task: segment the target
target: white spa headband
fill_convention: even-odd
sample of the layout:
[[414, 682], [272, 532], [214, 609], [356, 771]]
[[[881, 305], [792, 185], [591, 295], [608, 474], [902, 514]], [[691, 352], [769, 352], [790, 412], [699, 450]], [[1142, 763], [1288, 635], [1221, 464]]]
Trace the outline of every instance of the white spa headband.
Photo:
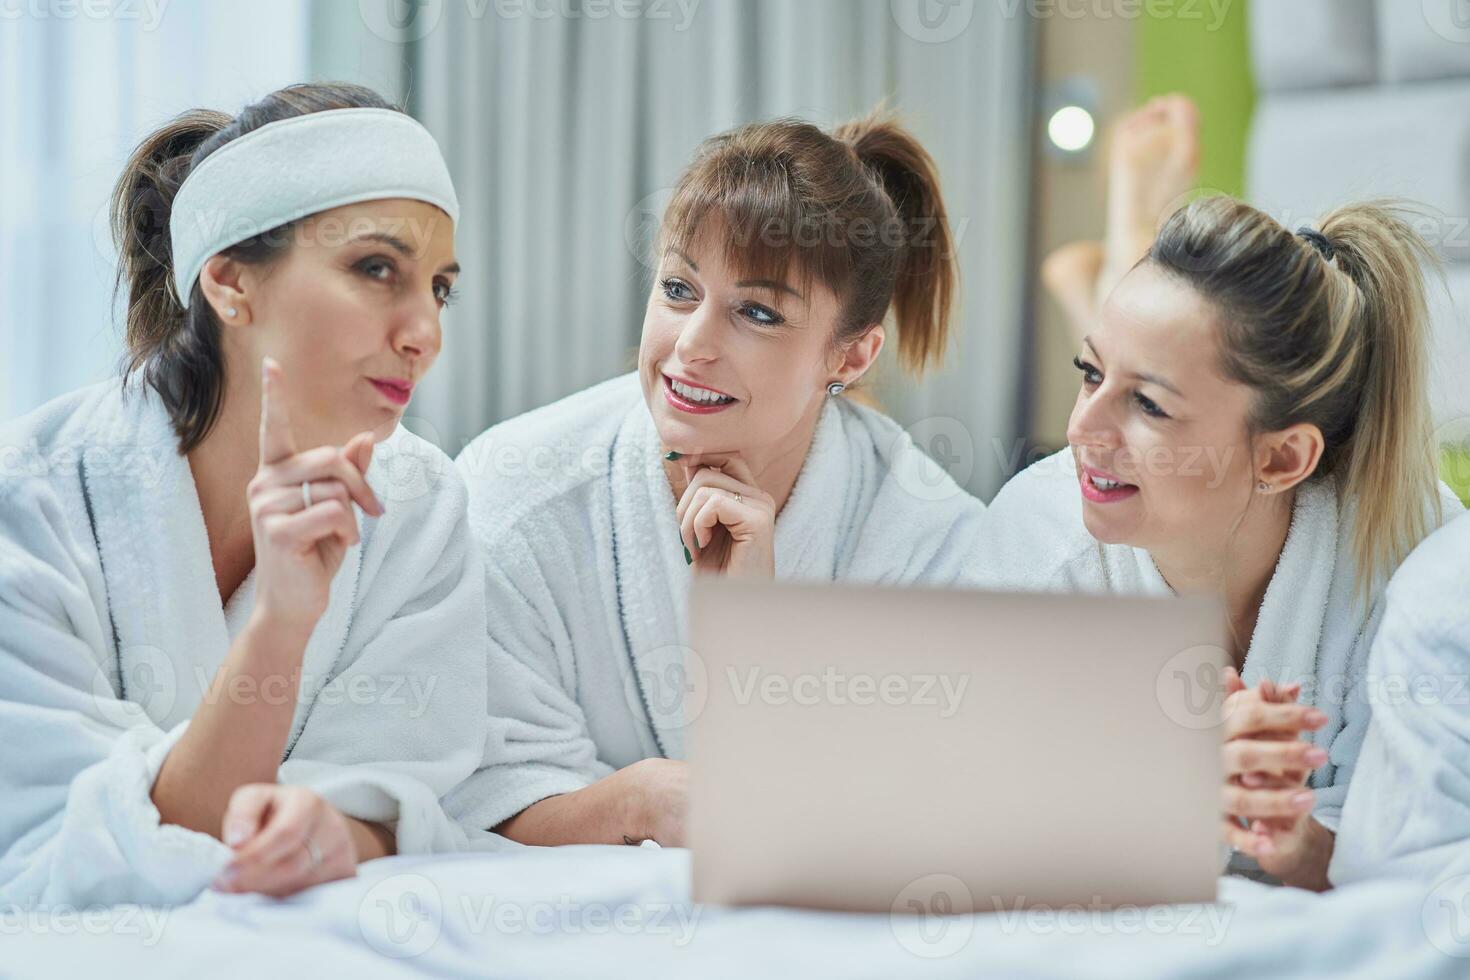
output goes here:
[[418, 122], [403, 112], [376, 108], [351, 108], [320, 111], [269, 123], [222, 146], [203, 160], [185, 179], [174, 199], [170, 220], [175, 292], [184, 308], [206, 261], [226, 248], [291, 221], [339, 206], [371, 200], [402, 198], [424, 201], [443, 210], [457, 224], [460, 207], [445, 163], [435, 138]]

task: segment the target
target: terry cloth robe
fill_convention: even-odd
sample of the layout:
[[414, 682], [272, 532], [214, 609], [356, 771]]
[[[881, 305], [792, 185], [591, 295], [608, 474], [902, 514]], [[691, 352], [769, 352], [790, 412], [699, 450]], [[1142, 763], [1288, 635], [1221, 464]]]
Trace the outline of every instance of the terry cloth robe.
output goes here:
[[[1314, 705], [1329, 717], [1326, 724], [1309, 738], [1328, 753], [1328, 761], [1309, 776], [1317, 798], [1313, 814], [1327, 829], [1336, 830], [1371, 712], [1361, 693], [1368, 653], [1382, 615], [1383, 575], [1366, 606], [1360, 597], [1352, 548], [1351, 510], [1341, 513], [1333, 480], [1307, 481], [1298, 488], [1287, 537], [1260, 608], [1241, 673], [1245, 684], [1254, 687], [1264, 680], [1302, 684], [1301, 702]], [[996, 496], [985, 516], [975, 584], [992, 589], [1166, 596], [1174, 594], [1146, 549], [1097, 542], [1085, 528], [1074, 459], [1069, 448], [1035, 463], [1009, 481]], [[1464, 510], [1452, 493], [1440, 486], [1441, 508], [1446, 519]]]
[[[490, 638], [490, 729], [484, 769], [465, 785], [454, 801], [491, 828], [543, 798], [583, 787], [616, 769], [648, 757], [682, 758], [684, 671], [690, 565], [686, 563], [660, 443], [636, 376], [627, 374], [492, 428], [468, 445], [456, 461], [470, 492], [470, 523], [485, 556]], [[883, 414], [834, 397], [826, 402], [798, 480], [776, 521], [774, 547], [777, 579], [937, 585], [956, 583], [974, 552], [983, 506], [916, 448], [904, 430]]]
[[1470, 857], [1470, 517], [1458, 517], [1426, 539], [1402, 565], [1388, 586], [1386, 611], [1369, 659], [1368, 677], [1373, 716], [1344, 809], [1329, 876], [1336, 885], [1378, 876], [1415, 876], [1432, 881], [1457, 858]]
[[[66, 395], [0, 430], [0, 779], [0, 905], [170, 904], [190, 900], [228, 861], [230, 850], [209, 835], [161, 823], [150, 792], [163, 760], [184, 731], [254, 605], [254, 572], [222, 609], [196, 487], [164, 410], [152, 390], [111, 381]], [[362, 542], [349, 550], [332, 583], [328, 609], [310, 637], [279, 782], [308, 786], [345, 814], [394, 827], [400, 854], [461, 849], [469, 838], [441, 806], [440, 798], [477, 768], [485, 733], [484, 578], [466, 529], [464, 487], [445, 456], [401, 428], [376, 449], [367, 479], [387, 508], [383, 518], [359, 517]], [[280, 696], [265, 685], [232, 696]]]

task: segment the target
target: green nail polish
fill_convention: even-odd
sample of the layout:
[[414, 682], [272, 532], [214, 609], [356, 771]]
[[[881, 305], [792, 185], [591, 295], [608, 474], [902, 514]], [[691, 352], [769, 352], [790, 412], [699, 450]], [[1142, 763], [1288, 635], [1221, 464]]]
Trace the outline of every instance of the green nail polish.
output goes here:
[[670, 450], [664, 454], [663, 458], [670, 461], [675, 461], [681, 458], [682, 454], [674, 450]]
[[688, 548], [684, 546], [683, 550], [686, 563], [692, 565], [692, 557], [690, 552]]

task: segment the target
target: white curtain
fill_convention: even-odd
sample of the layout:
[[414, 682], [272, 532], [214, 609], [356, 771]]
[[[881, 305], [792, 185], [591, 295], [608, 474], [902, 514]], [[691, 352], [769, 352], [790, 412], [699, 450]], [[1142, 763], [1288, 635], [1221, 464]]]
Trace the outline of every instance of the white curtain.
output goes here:
[[414, 0], [361, 0], [357, 32], [404, 42], [408, 106], [442, 141], [464, 211], [456, 243], [465, 270], [461, 303], [446, 316], [446, 355], [426, 383], [408, 424], [452, 454], [485, 427], [626, 370], [633, 363], [650, 276], [642, 261], [650, 232], [669, 189], [703, 137], [746, 121], [793, 113], [824, 125], [864, 112], [887, 96], [937, 158], [960, 247], [962, 294], [956, 341], [948, 368], [916, 385], [902, 377], [888, 354], [876, 390], [883, 403], [963, 483], [986, 498], [996, 490], [1021, 426], [1030, 104], [1031, 19], [1005, 15], [1005, 5], [957, 0]]
[[111, 303], [115, 260], [106, 219], [109, 194], [132, 147], [151, 129], [184, 109], [201, 106], [233, 112], [265, 92], [300, 79], [308, 69], [308, 8], [296, 0], [257, 0], [247, 5], [201, 0], [91, 0], [78, 4], [6, 4], [0, 12], [0, 292], [0, 419], [19, 415], [60, 394], [114, 374], [121, 354], [121, 307], [115, 312]]
[[110, 304], [114, 258], [106, 225], [107, 197], [130, 148], [151, 128], [186, 107], [207, 106], [232, 112], [279, 86], [307, 78], [355, 80], [407, 102], [444, 145], [464, 207], [457, 243], [465, 271], [462, 303], [447, 316], [446, 354], [415, 403], [408, 424], [452, 453], [488, 425], [619, 373], [632, 365], [650, 276], [642, 261], [666, 193], [702, 138], [745, 121], [792, 113], [828, 125], [890, 99], [937, 157], [960, 246], [962, 305], [948, 368], [916, 385], [901, 376], [886, 354], [876, 390], [884, 405], [972, 491], [992, 494], [1021, 425], [1030, 98], [1031, 18], [1005, 15], [1006, 5], [962, 0], [262, 0], [246, 5], [183, 0], [19, 6], [0, 20], [0, 333], [0, 413], [8, 418], [115, 370], [121, 349], [119, 316]]

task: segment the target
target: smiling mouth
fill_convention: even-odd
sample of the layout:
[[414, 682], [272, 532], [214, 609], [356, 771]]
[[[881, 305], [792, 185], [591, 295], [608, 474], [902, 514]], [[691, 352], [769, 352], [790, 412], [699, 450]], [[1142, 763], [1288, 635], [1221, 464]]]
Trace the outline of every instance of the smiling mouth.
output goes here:
[[1097, 489], [1105, 491], [1109, 491], [1134, 486], [1123, 482], [1115, 480], [1107, 480], [1092, 474], [1088, 474], [1088, 478]]
[[736, 403], [738, 399], [715, 390], [697, 386], [662, 375], [664, 393], [667, 401], [674, 407], [682, 411], [698, 414], [706, 414], [722, 410]]
[[1140, 487], [1125, 482], [1083, 465], [1078, 472], [1079, 482], [1084, 498], [1097, 503], [1106, 503], [1127, 498], [1138, 492]]

